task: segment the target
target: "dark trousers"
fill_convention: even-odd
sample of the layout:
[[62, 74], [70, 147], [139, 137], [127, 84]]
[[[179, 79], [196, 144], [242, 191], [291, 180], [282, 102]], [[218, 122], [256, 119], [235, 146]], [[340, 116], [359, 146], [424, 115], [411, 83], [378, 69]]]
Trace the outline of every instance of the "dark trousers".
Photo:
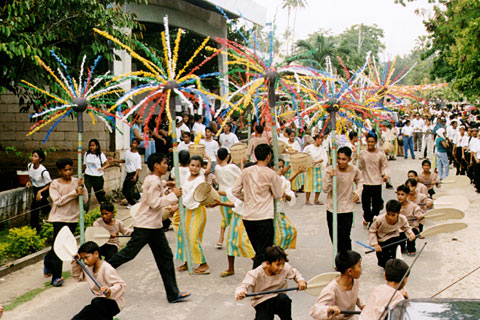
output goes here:
[[134, 205], [140, 197], [140, 195], [136, 192], [134, 192], [134, 189], [136, 182], [133, 182], [132, 179], [135, 175], [136, 172], [130, 172], [129, 174], [128, 172], [123, 183], [123, 185], [122, 192], [130, 205]]
[[37, 234], [40, 230], [40, 212], [47, 217], [51, 209], [50, 204], [48, 200], [49, 195], [49, 191], [48, 189], [42, 192], [42, 199], [39, 201], [36, 200], [36, 196], [39, 190], [40, 190], [44, 187], [38, 187], [32, 186], [33, 192], [33, 197], [31, 205], [30, 220], [30, 226], [37, 230]]
[[108, 260], [107, 261], [115, 268], [133, 259], [147, 243], [148, 244], [154, 256], [155, 261], [163, 281], [168, 301], [172, 301], [178, 298], [179, 292], [176, 281], [173, 259], [173, 255], [166, 238], [163, 229], [153, 229], [139, 228], [135, 227], [130, 239], [125, 248], [120, 251]]
[[273, 245], [274, 237], [274, 230], [273, 219], [268, 219], [264, 220], [243, 220], [244, 225], [248, 236], [255, 252], [255, 255], [253, 265], [253, 269], [261, 265], [265, 258], [265, 249], [268, 247]]
[[421, 151], [422, 143], [422, 137], [423, 133], [421, 132], [414, 132], [413, 134], [413, 138], [414, 150], [417, 151]]
[[291, 300], [285, 293], [281, 293], [274, 297], [269, 299], [259, 304], [254, 307], [256, 311], [255, 320], [273, 320], [275, 315], [279, 316], [281, 320], [291, 320]]
[[[353, 212], [337, 214], [337, 252], [345, 251], [352, 249], [350, 235], [353, 222]], [[327, 211], [327, 221], [329, 232], [330, 238], [333, 242], [333, 229], [332, 225], [333, 221], [333, 215], [331, 211]]]
[[100, 204], [105, 201], [105, 193], [103, 190], [104, 184], [104, 180], [103, 176], [92, 176], [85, 174], [84, 176], [85, 186], [89, 196], [88, 202], [87, 202], [84, 207], [86, 212], [90, 211], [89, 210], [89, 206], [91, 197], [91, 192], [92, 188], [93, 188], [95, 195], [96, 198], [99, 204]]
[[457, 147], [455, 151], [455, 159], [456, 175], [465, 175], [466, 173], [466, 165], [467, 165], [464, 159], [462, 159], [462, 149], [461, 147]]
[[382, 193], [382, 185], [365, 185], [363, 186], [361, 202], [362, 201], [363, 216], [366, 222], [370, 223], [373, 221], [373, 217], [379, 215], [381, 208], [383, 204]]
[[[47, 271], [52, 274], [52, 282], [58, 278], [61, 278], [62, 274], [63, 261], [59, 259], [54, 251], [52, 245], [52, 251], [48, 252], [44, 259], [44, 266]], [[72, 233], [74, 233], [77, 225], [77, 223], [53, 222], [53, 240], [54, 242], [59, 232], [64, 226], [68, 226]]]
[[[398, 244], [397, 245], [393, 245], [386, 248], [382, 248], [382, 252], [376, 252], [377, 259], [377, 263], [380, 267], [385, 268], [385, 266], [386, 262], [390, 259], [395, 259], [396, 257], [396, 251]], [[401, 240], [401, 238], [399, 237], [395, 237], [382, 242], [377, 243], [382, 247], [393, 242]]]
[[114, 316], [120, 312], [117, 304], [115, 300], [109, 299], [102, 297], [97, 297], [92, 299], [91, 303], [83, 308], [79, 313], [72, 318], [72, 320], [112, 320]]
[[474, 159], [473, 169], [474, 167], [474, 180], [473, 178], [474, 185], [477, 191], [480, 191], [480, 164], [476, 163]]
[[110, 260], [110, 258], [114, 256], [118, 251], [117, 245], [109, 244], [108, 243], [103, 245], [100, 248], [100, 254], [103, 256], [105, 260]]
[[473, 183], [474, 175], [474, 166], [470, 160], [471, 156], [471, 153], [466, 151], [465, 153], [464, 151], [467, 167], [467, 175], [471, 180]]
[[[400, 235], [400, 239], [405, 239], [405, 242], [400, 243], [402, 253], [404, 253], [406, 248], [406, 252], [411, 253], [415, 253], [416, 251], [416, 240], [412, 241], [408, 240], [408, 239], [404, 233], [401, 233]], [[419, 234], [419, 230], [415, 228], [412, 228], [412, 231], [417, 235]]]
[[404, 158], [407, 159], [408, 157], [408, 152], [410, 149], [410, 152], [412, 159], [415, 159], [414, 151], [413, 146], [413, 137], [409, 136], [404, 136]]

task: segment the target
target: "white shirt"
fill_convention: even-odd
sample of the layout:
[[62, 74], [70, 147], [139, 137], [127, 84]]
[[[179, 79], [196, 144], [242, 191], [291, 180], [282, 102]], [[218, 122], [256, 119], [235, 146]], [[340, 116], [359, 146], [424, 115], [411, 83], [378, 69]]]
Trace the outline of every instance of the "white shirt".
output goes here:
[[314, 161], [324, 160], [320, 163], [318, 163], [313, 167], [319, 167], [326, 166], [328, 159], [328, 157], [325, 148], [321, 145], [317, 147], [313, 144], [306, 147], [305, 146], [304, 152], [309, 153], [312, 158], [313, 162]]
[[403, 136], [412, 136], [414, 130], [413, 126], [409, 125], [411, 126], [404, 126], [401, 131]]
[[182, 138], [182, 131], [186, 132], [190, 132], [190, 130], [183, 122], [182, 125], [180, 127], [176, 127], [177, 142], [178, 141]]
[[31, 162], [28, 166], [28, 172], [30, 179], [31, 182], [33, 186], [38, 188], [42, 188], [48, 184], [52, 181], [49, 173], [47, 169], [41, 164], [39, 164], [39, 166], [36, 170]]
[[126, 171], [127, 173], [136, 172], [137, 169], [141, 170], [142, 166], [140, 153], [136, 152], [132, 152], [128, 149], [125, 154], [124, 159], [126, 166]]
[[205, 130], [206, 126], [200, 123], [196, 122], [195, 122], [192, 128], [192, 132], [193, 132], [195, 136], [198, 132], [201, 132], [203, 138], [205, 135]]
[[205, 146], [205, 152], [211, 159], [211, 161], [216, 161], [216, 156], [219, 149], [219, 145], [218, 142], [212, 139], [209, 141], [202, 139], [200, 142], [200, 144], [204, 144]]
[[87, 153], [85, 153], [84, 159], [84, 163], [86, 166], [85, 174], [92, 176], [102, 176], [104, 175], [104, 171], [100, 171], [97, 169], [100, 169], [107, 160], [106, 156], [102, 153], [101, 153], [100, 157], [95, 154]]
[[470, 142], [469, 147], [471, 153], [477, 153], [477, 156], [480, 151], [480, 140], [477, 138], [472, 138]]
[[219, 141], [222, 147], [227, 149], [228, 151], [232, 145], [239, 142], [238, 137], [234, 134], [230, 132], [229, 134], [222, 133], [220, 136]]
[[179, 152], [183, 150], [189, 151], [188, 150], [188, 146], [193, 142], [191, 142], [187, 144], [183, 141], [181, 141], [178, 145], [178, 150]]
[[228, 164], [224, 166], [216, 165], [215, 168], [215, 175], [218, 181], [219, 185], [219, 190], [224, 191], [231, 189], [234, 185], [236, 181], [241, 175], [241, 169], [234, 164]]
[[446, 137], [452, 141], [456, 141], [457, 137], [459, 134], [459, 133], [458, 129], [453, 129], [453, 126], [448, 126], [446, 132], [447, 130]]
[[417, 120], [416, 118], [412, 120], [411, 125], [414, 129], [414, 132], [422, 132], [422, 130], [425, 124], [424, 123], [423, 119], [419, 119]]
[[183, 200], [183, 205], [188, 209], [193, 210], [200, 206], [199, 202], [195, 201], [193, 196], [196, 188], [201, 183], [205, 182], [205, 175], [200, 172], [198, 176], [193, 180], [189, 181], [190, 174], [188, 174], [182, 184], [183, 196], [182, 194]]
[[466, 134], [465, 134], [461, 140], [460, 143], [459, 147], [460, 145], [463, 148], [468, 148], [469, 142], [470, 137]]

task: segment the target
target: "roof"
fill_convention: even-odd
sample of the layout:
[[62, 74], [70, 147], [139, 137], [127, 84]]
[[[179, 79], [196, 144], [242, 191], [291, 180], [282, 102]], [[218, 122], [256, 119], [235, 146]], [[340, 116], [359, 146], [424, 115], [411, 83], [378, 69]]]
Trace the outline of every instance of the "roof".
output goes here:
[[216, 5], [223, 9], [229, 18], [237, 18], [241, 16], [247, 20], [259, 25], [265, 25], [266, 21], [267, 9], [253, 0], [184, 0], [184, 1], [208, 10], [218, 12]]

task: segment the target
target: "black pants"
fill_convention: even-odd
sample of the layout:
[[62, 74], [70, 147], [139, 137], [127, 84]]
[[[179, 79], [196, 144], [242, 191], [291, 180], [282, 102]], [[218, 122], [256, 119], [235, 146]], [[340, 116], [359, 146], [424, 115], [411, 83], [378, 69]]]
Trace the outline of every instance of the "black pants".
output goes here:
[[85, 174], [84, 177], [85, 182], [85, 186], [89, 196], [88, 202], [87, 202], [84, 207], [86, 212], [90, 211], [89, 210], [89, 206], [91, 198], [91, 189], [93, 188], [95, 195], [96, 198], [99, 204], [100, 204], [105, 201], [105, 192], [103, 191], [104, 185], [104, 180], [103, 176], [92, 176]]
[[48, 189], [42, 192], [42, 199], [39, 201], [36, 200], [36, 196], [39, 190], [40, 190], [44, 187], [38, 187], [32, 186], [33, 192], [33, 197], [31, 205], [30, 220], [30, 226], [37, 230], [37, 234], [40, 230], [40, 212], [47, 217], [51, 209], [50, 204], [48, 200], [49, 195], [49, 191]]
[[[390, 259], [395, 259], [396, 257], [396, 251], [398, 244], [397, 245], [393, 245], [386, 248], [382, 248], [382, 252], [376, 252], [377, 259], [378, 261], [377, 263], [380, 267], [385, 268], [385, 266], [386, 262]], [[382, 242], [378, 242], [381, 247], [394, 242], [402, 239], [399, 237], [395, 237]]]
[[155, 261], [163, 281], [168, 301], [172, 301], [178, 298], [179, 292], [176, 281], [173, 259], [173, 255], [166, 238], [163, 229], [153, 229], [139, 228], [135, 227], [130, 239], [125, 248], [120, 251], [108, 260], [107, 261], [115, 268], [133, 259], [147, 243], [148, 244], [154, 256]]
[[[337, 252], [345, 251], [352, 249], [350, 235], [353, 222], [353, 212], [337, 214]], [[327, 211], [327, 221], [329, 232], [330, 238], [333, 242], [333, 229], [332, 225], [333, 221], [333, 216], [331, 211]]]
[[479, 164], [474, 161], [473, 167], [474, 169], [474, 180], [473, 178], [474, 185], [477, 191], [480, 191], [480, 164]]
[[108, 260], [115, 255], [118, 251], [117, 245], [109, 244], [108, 243], [103, 245], [100, 248], [100, 254], [105, 258], [103, 259]]
[[[44, 259], [44, 266], [46, 270], [52, 274], [52, 283], [56, 278], [61, 278], [62, 274], [63, 261], [59, 259], [54, 251], [52, 245], [52, 251], [48, 252]], [[74, 233], [77, 225], [77, 223], [53, 222], [53, 240], [54, 242], [59, 232], [64, 226], [68, 226], [72, 233]]]
[[[404, 233], [401, 233], [400, 235], [400, 239], [405, 239], [405, 242], [400, 243], [400, 245], [402, 253], [406, 253], [404, 252], [411, 253], [415, 253], [416, 251], [416, 240], [412, 241], [408, 240], [408, 239]], [[419, 230], [415, 228], [412, 228], [412, 231], [417, 235], [419, 234]]]
[[373, 221], [373, 217], [379, 215], [381, 208], [383, 204], [382, 193], [382, 185], [364, 185], [361, 198], [362, 202], [363, 215], [366, 222], [370, 223]]
[[136, 192], [134, 192], [134, 188], [136, 183], [131, 180], [135, 175], [136, 172], [130, 172], [129, 174], [128, 172], [123, 183], [122, 193], [123, 193], [127, 200], [130, 205], [134, 205], [140, 197], [140, 195]]
[[267, 219], [265, 220], [243, 220], [244, 225], [248, 236], [255, 252], [255, 255], [253, 265], [253, 269], [261, 265], [261, 264], [265, 259], [265, 249], [268, 247], [273, 245], [274, 237], [274, 230], [273, 219]]
[[91, 304], [86, 306], [76, 315], [71, 320], [112, 320], [114, 316], [120, 312], [117, 304], [115, 300], [105, 298], [101, 297], [97, 297], [91, 300]]
[[456, 175], [465, 175], [466, 171], [465, 161], [462, 158], [462, 149], [461, 147], [457, 147], [455, 151], [455, 161]]
[[279, 316], [281, 320], [291, 320], [291, 300], [285, 293], [281, 293], [274, 297], [269, 299], [259, 304], [254, 307], [256, 311], [255, 320], [273, 320], [275, 315]]

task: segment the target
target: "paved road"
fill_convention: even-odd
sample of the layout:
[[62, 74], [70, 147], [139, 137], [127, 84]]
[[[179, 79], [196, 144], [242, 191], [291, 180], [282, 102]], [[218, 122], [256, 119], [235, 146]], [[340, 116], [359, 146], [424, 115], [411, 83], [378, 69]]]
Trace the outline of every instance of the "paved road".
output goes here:
[[[127, 283], [127, 307], [118, 315], [118, 319], [213, 319], [253, 319], [254, 312], [248, 301], [236, 302], [233, 297], [235, 289], [251, 266], [251, 262], [246, 259], [236, 259], [236, 275], [226, 278], [220, 278], [218, 274], [225, 269], [227, 262], [225, 249], [217, 250], [215, 246], [219, 231], [220, 221], [219, 209], [208, 209], [207, 224], [203, 244], [211, 271], [211, 275], [201, 276], [191, 276], [185, 273], [177, 273], [177, 280], [181, 290], [188, 290], [192, 292], [192, 298], [187, 302], [172, 305], [167, 303], [162, 283], [151, 253], [148, 247], [144, 248], [134, 260], [120, 267], [118, 271]], [[480, 264], [480, 258], [476, 254], [480, 248], [480, 233], [476, 232], [480, 226], [480, 218], [475, 215], [478, 211], [480, 197], [474, 192], [471, 186], [461, 191], [472, 200], [465, 221], [469, 223], [469, 228], [455, 234], [437, 236], [431, 239], [419, 241], [419, 245], [428, 240], [427, 247], [410, 277], [407, 287], [411, 297], [428, 297]], [[297, 249], [288, 251], [290, 263], [301, 271], [307, 280], [319, 273], [333, 271], [331, 246], [327, 231], [324, 206], [310, 207], [304, 206], [304, 194], [299, 194], [297, 204], [287, 213], [298, 229]], [[32, 300], [5, 314], [4, 318], [8, 320], [19, 319], [69, 319], [85, 305], [89, 302], [92, 297], [86, 283], [76, 283], [70, 279], [60, 288], [50, 288], [41, 293]], [[5, 304], [25, 292], [43, 286], [41, 262], [0, 279], [0, 303]], [[375, 255], [363, 255], [363, 271], [360, 293], [365, 300], [372, 286], [383, 283], [383, 270], [376, 266]], [[445, 292], [440, 297], [480, 297], [479, 275], [473, 275]], [[315, 298], [303, 292], [294, 292], [289, 294], [293, 301], [293, 319], [308, 319], [309, 308], [315, 302]], [[408, 169], [421, 170], [420, 161], [399, 159], [391, 162], [393, 185], [404, 183]], [[352, 239], [367, 242], [367, 233], [361, 224], [361, 208], [358, 204], [355, 213], [355, 225], [352, 232]], [[395, 196], [392, 190], [383, 190], [384, 201], [391, 199]], [[167, 232], [171, 247], [175, 247], [174, 232]], [[365, 250], [355, 243], [353, 248], [361, 253]], [[409, 257], [403, 257], [408, 264], [413, 260]]]

